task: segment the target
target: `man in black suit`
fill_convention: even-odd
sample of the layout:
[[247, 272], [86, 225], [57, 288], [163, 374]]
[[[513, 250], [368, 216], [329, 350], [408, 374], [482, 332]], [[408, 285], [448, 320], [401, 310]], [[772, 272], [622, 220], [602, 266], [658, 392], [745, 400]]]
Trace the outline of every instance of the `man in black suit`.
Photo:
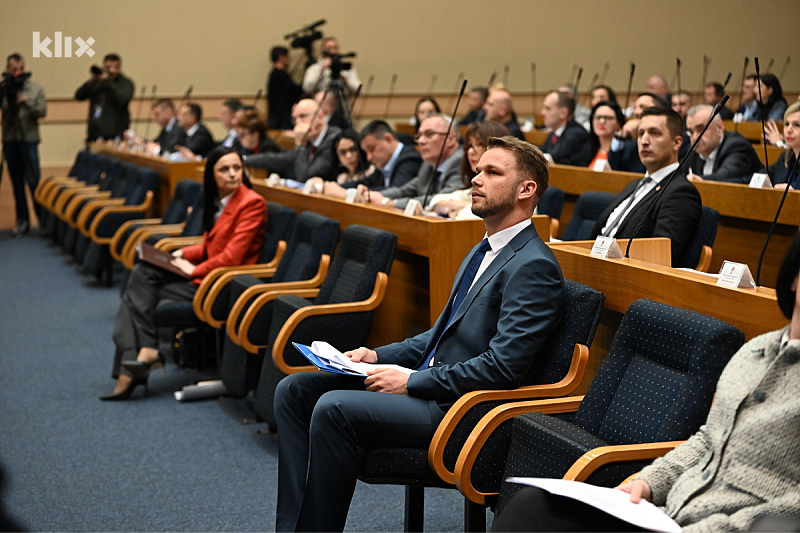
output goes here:
[[288, 72], [289, 60], [289, 50], [282, 46], [276, 46], [271, 49], [271, 59], [273, 68], [269, 75], [267, 99], [269, 108], [267, 125], [268, 129], [288, 130], [292, 128], [291, 110], [302, 94], [302, 88], [293, 80]]
[[489, 93], [483, 108], [485, 112], [485, 120], [490, 121], [494, 121], [504, 125], [509, 131], [513, 135], [521, 140], [525, 140], [524, 134], [521, 130], [516, 120], [513, 108], [512, 98], [509, 92], [501, 89], [493, 89]]
[[545, 98], [541, 111], [545, 125], [550, 131], [544, 144], [540, 146], [542, 152], [550, 154], [554, 163], [568, 165], [581, 166], [584, 148], [589, 139], [587, 130], [573, 119], [575, 102], [571, 95], [557, 91], [551, 91]]
[[156, 101], [152, 106], [153, 119], [162, 129], [158, 136], [147, 145], [147, 152], [159, 155], [169, 152], [174, 152], [176, 145], [184, 145], [186, 141], [186, 135], [179, 125], [174, 110], [174, 105], [171, 99], [163, 98]]
[[477, 122], [482, 122], [485, 118], [485, 112], [483, 111], [483, 107], [488, 97], [488, 92], [487, 88], [481, 86], [477, 86], [472, 88], [467, 96], [468, 113], [462, 119], [458, 121], [458, 126], [465, 126]]
[[667, 185], [666, 180], [678, 167], [678, 155], [682, 142], [682, 119], [673, 109], [652, 107], [642, 111], [639, 123], [638, 144], [640, 159], [647, 171], [645, 177], [628, 184], [599, 217], [593, 230], [593, 237], [601, 235], [619, 238], [631, 238], [638, 224], [642, 224], [635, 237], [668, 237], [671, 241], [672, 266], [696, 266], [679, 264], [696, 229], [701, 213], [701, 198], [695, 187], [688, 181], [684, 172], [677, 173]]
[[[754, 172], [763, 171], [764, 167], [750, 142], [737, 132], [726, 132], [720, 115], [717, 115], [696, 146], [695, 152], [690, 155], [687, 164], [691, 170], [690, 179], [721, 181], [736, 183], [748, 183]], [[691, 143], [695, 142], [713, 112], [713, 107], [709, 105], [698, 105], [689, 109], [686, 121]]]
[[178, 145], [178, 150], [186, 157], [192, 159], [196, 157], [204, 158], [216, 145], [210, 132], [202, 122], [202, 109], [197, 103], [186, 103], [181, 107], [178, 117], [178, 121], [181, 128], [186, 134], [184, 145]]
[[463, 394], [478, 389], [509, 389], [528, 382], [531, 365], [563, 314], [563, 281], [558, 263], [547, 245], [540, 240], [529, 219], [548, 182], [547, 162], [533, 145], [509, 136], [489, 139], [488, 149], [481, 158], [473, 183], [473, 212], [484, 220], [487, 238], [467, 255], [456, 276], [449, 301], [433, 328], [414, 337], [373, 350], [362, 347], [344, 354], [354, 361], [398, 365], [417, 370], [411, 374], [390, 368], [369, 370], [367, 378], [317, 372], [291, 374], [279, 383], [275, 396], [279, 465], [276, 531], [343, 531], [360, 463], [358, 446], [385, 446], [426, 449], [446, 410]]
[[296, 146], [291, 150], [282, 152], [247, 155], [244, 159], [246, 166], [266, 169], [271, 173], [278, 173], [282, 178], [304, 182], [316, 176], [328, 181], [334, 178], [335, 165], [333, 165], [334, 147], [341, 134], [341, 130], [337, 127], [327, 125], [324, 115], [319, 110], [319, 104], [311, 98], [304, 98], [297, 102], [292, 110], [292, 120], [295, 125], [293, 130]]
[[[717, 82], [709, 82], [704, 89], [704, 103], [713, 107], [713, 106], [720, 102], [724, 95], [724, 89], [723, 85]], [[734, 115], [733, 111], [726, 106], [721, 108], [719, 115], [722, 120], [732, 120]]]

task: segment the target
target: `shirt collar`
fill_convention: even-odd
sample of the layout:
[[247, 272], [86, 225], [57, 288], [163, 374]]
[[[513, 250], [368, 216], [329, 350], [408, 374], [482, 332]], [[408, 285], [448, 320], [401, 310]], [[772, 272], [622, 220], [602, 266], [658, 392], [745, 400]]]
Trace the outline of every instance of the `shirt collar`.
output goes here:
[[325, 136], [327, 133], [328, 127], [327, 122], [324, 128], [313, 142], [311, 143], [314, 147], [319, 148], [323, 141]]
[[190, 137], [194, 135], [199, 128], [200, 123], [196, 123], [186, 131], [187, 138], [188, 137]]
[[383, 169], [384, 174], [390, 175], [395, 165], [401, 151], [403, 150], [404, 146], [402, 143], [398, 143], [398, 145], [387, 163]]
[[169, 122], [165, 128], [166, 132], [171, 132], [177, 123], [177, 118], [173, 117]]
[[561, 136], [566, 128], [567, 124], [567, 122], [565, 122], [565, 123], [554, 131], [554, 135], [556, 135], [559, 137]]
[[533, 223], [530, 218], [526, 218], [525, 220], [510, 227], [500, 231], [490, 236], [485, 235], [489, 242], [492, 252], [496, 254], [501, 250], [518, 234]]
[[645, 174], [648, 176], [656, 183], [660, 183], [664, 179], [672, 172], [678, 167], [679, 163], [676, 162], [663, 167], [652, 174]]
[[705, 161], [715, 161], [719, 150], [721, 146], [724, 141], [724, 134], [720, 139], [720, 141], [716, 148], [711, 152], [707, 158], [704, 158], [701, 154], [700, 157]]
[[440, 165], [436, 170], [442, 173], [448, 168], [451, 162], [454, 158], [458, 158], [461, 154], [461, 153], [457, 148], [452, 155], [440, 164]]

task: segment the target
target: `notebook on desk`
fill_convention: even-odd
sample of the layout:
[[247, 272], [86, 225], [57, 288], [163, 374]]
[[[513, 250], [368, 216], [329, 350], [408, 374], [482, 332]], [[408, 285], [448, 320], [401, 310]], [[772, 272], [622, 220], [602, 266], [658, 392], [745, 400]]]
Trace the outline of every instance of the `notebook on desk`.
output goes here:
[[137, 253], [140, 260], [165, 270], [176, 274], [187, 279], [191, 279], [191, 276], [187, 274], [182, 270], [172, 263], [173, 256], [170, 253], [157, 249], [152, 245], [148, 243], [140, 241], [136, 247]]

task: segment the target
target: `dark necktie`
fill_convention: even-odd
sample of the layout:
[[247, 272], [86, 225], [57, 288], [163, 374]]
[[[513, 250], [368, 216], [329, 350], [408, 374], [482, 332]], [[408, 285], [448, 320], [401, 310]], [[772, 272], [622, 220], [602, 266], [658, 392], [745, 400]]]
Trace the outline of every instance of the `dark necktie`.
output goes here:
[[310, 150], [310, 152], [309, 161], [313, 161], [315, 157], [317, 151], [317, 147], [316, 146], [312, 144]]
[[628, 199], [624, 207], [620, 212], [617, 218], [611, 223], [607, 225], [607, 230], [603, 232], [603, 236], [609, 236], [624, 220], [629, 210], [631, 205], [634, 201], [638, 192], [646, 184], [653, 180], [650, 176], [646, 176], [641, 179]]
[[552, 146], [554, 146], [557, 144], [559, 136], [554, 131], [552, 138]]
[[[454, 300], [445, 326], [442, 331], [442, 336], [449, 325], [466, 295], [474, 280], [478, 270], [484, 258], [486, 252], [491, 249], [488, 239], [484, 239], [478, 246], [475, 253], [466, 268]], [[441, 338], [441, 334], [430, 354], [417, 366], [417, 370], [423, 369], [428, 367], [435, 353]]]

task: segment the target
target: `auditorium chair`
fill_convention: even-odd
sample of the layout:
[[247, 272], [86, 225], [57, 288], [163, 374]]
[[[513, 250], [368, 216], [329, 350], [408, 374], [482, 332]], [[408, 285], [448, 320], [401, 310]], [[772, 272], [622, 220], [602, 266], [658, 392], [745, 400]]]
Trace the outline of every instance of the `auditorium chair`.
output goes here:
[[[293, 290], [286, 294], [279, 292], [266, 293], [260, 297], [274, 297], [272, 316], [261, 371], [254, 397], [254, 408], [258, 418], [275, 428], [273, 408], [275, 389], [279, 381], [290, 373], [315, 370], [293, 346], [292, 342], [310, 344], [314, 341], [326, 341], [342, 351], [353, 349], [365, 344], [371, 327], [374, 311], [384, 298], [398, 237], [391, 233], [367, 226], [351, 225], [345, 229], [325, 280], [318, 289]], [[249, 332], [241, 330], [240, 335], [245, 338]]]
[[[508, 476], [569, 478], [609, 487], [615, 486], [647, 464], [649, 460], [691, 436], [704, 422], [712, 401], [720, 373], [744, 340], [744, 334], [736, 328], [717, 319], [650, 300], [640, 299], [631, 304], [623, 318], [608, 353], [600, 365], [585, 395], [511, 403], [497, 407], [484, 416], [472, 431], [458, 457], [455, 469], [456, 483], [460, 491], [475, 505], [491, 506], [497, 514], [520, 486], [504, 481]], [[490, 472], [477, 467], [475, 461], [495, 431], [511, 420], [511, 437], [507, 455], [496, 459], [505, 465]], [[606, 465], [611, 460], [624, 462]]]
[[720, 216], [719, 212], [707, 206], [702, 206], [701, 216], [695, 233], [688, 245], [686, 252], [678, 265], [672, 266], [693, 268], [702, 272], [707, 272], [710, 266], [712, 257], [712, 249], [715, 239], [718, 227]]
[[606, 208], [609, 206], [617, 194], [597, 191], [587, 191], [580, 195], [576, 201], [572, 215], [569, 222], [564, 230], [561, 239], [565, 241], [587, 240], [592, 239], [592, 231], [597, 220]]
[[[340, 225], [338, 221], [311, 211], [305, 211], [298, 216], [284, 254], [274, 274], [270, 277], [266, 271], [256, 275], [245, 272], [219, 281], [224, 283], [228, 291], [227, 303], [219, 298], [209, 302], [210, 308], [204, 315], [207, 321], [218, 323], [225, 322], [225, 334], [220, 363], [220, 377], [229, 393], [235, 397], [243, 397], [256, 387], [264, 356], [254, 344], [266, 344], [269, 328], [272, 318], [272, 299], [263, 295], [278, 290], [285, 294], [291, 289], [302, 290], [319, 288], [326, 277], [339, 235]], [[240, 328], [246, 332], [244, 346], [240, 335]]]
[[563, 209], [565, 198], [565, 194], [563, 190], [557, 187], [549, 186], [545, 191], [538, 203], [537, 208], [538, 214], [550, 216], [550, 237], [557, 237], [560, 224], [560, 219]]
[[[424, 514], [424, 487], [455, 488], [455, 466], [458, 455], [472, 429], [483, 416], [496, 406], [527, 399], [566, 396], [581, 384], [588, 360], [589, 349], [598, 325], [605, 295], [583, 284], [570, 280], [564, 280], [565, 286], [564, 310], [561, 322], [551, 335], [519, 388], [514, 390], [479, 390], [463, 395], [449, 410], [437, 429], [428, 449], [395, 448], [389, 447], [363, 449], [359, 477], [361, 481], [373, 484], [405, 484], [405, 506], [404, 527], [406, 531], [422, 531]], [[503, 466], [497, 463], [497, 457], [505, 457], [509, 441], [509, 426], [504, 426], [495, 434], [480, 456], [479, 463], [486, 472], [494, 472]], [[485, 527], [485, 508], [465, 499], [464, 516], [467, 527]]]
[[[86, 150], [82, 150], [77, 153], [74, 163], [66, 176], [49, 176], [42, 179], [37, 186], [34, 192], [34, 199], [39, 205], [43, 207], [51, 190], [57, 185], [62, 186], [74, 187], [81, 185], [94, 156]], [[49, 209], [41, 209], [39, 222], [40, 228], [47, 228], [48, 220], [51, 215]]]

